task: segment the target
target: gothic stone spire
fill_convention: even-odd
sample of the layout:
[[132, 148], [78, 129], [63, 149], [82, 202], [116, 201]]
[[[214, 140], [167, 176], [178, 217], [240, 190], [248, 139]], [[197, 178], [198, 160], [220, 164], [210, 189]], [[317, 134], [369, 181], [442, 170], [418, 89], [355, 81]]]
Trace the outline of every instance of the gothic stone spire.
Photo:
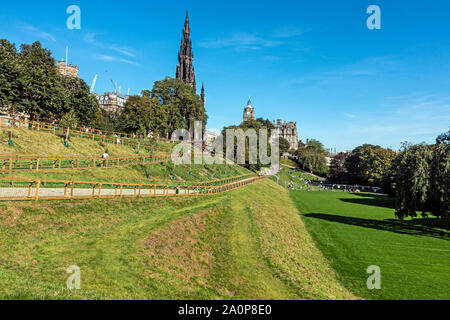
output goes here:
[[190, 30], [188, 13], [187, 11], [185, 25], [183, 31], [183, 38], [181, 39], [181, 43], [180, 50], [178, 54], [178, 60], [179, 62], [177, 67], [176, 78], [180, 79], [193, 87], [196, 92], [196, 87], [195, 72], [193, 64], [194, 56], [192, 49], [192, 44], [190, 38]]
[[203, 82], [202, 84], [201, 95], [201, 99], [203, 102], [204, 105], [205, 103], [205, 90]]

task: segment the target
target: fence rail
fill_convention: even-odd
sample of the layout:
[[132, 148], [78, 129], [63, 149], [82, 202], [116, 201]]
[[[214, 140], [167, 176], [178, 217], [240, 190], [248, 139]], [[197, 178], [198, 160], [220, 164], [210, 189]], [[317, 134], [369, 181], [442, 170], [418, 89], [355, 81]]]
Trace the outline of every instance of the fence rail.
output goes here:
[[[93, 141], [98, 141], [115, 144], [120, 140], [120, 144], [128, 146], [136, 147], [140, 146], [149, 151], [155, 149], [156, 146], [149, 141], [148, 138], [142, 135], [131, 135], [123, 133], [111, 132], [104, 133], [103, 131], [95, 129], [90, 129], [74, 128], [69, 131], [69, 135], [72, 137], [78, 137], [92, 140]], [[42, 122], [33, 121], [18, 119], [13, 119], [9, 117], [0, 116], [0, 128], [2, 127], [16, 129], [24, 129], [33, 130], [51, 133], [57, 135], [66, 135], [66, 129], [61, 127], [57, 124], [53, 124]], [[169, 147], [158, 146], [165, 152], [171, 151]]]
[[216, 186], [207, 186], [194, 184], [190, 185], [170, 184], [137, 184], [106, 182], [94, 182], [51, 180], [44, 180], [0, 178], [0, 201], [27, 201], [50, 200], [102, 199], [120, 198], [129, 197], [171, 197], [204, 196], [218, 194], [244, 187], [263, 178], [258, 176]]
[[127, 167], [131, 166], [140, 165], [160, 163], [164, 163], [170, 161], [170, 153], [166, 152], [155, 152], [148, 155], [119, 156], [106, 159], [99, 157], [81, 157], [59, 156], [44, 156], [22, 155], [0, 155], [0, 173], [10, 173], [20, 171], [39, 172], [65, 170], [71, 169], [75, 170], [90, 169], [103, 169]]

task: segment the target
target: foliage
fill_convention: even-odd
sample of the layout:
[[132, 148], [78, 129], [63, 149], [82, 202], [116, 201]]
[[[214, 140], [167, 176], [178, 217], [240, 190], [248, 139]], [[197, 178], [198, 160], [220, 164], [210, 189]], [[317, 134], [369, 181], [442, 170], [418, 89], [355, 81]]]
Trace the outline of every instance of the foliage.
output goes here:
[[296, 154], [298, 158], [298, 162], [300, 167], [304, 170], [308, 171], [312, 173], [322, 174], [326, 173], [326, 160], [324, 154], [316, 152], [312, 150], [304, 149], [299, 149]]
[[417, 210], [426, 211], [425, 206], [430, 185], [430, 161], [432, 158], [432, 151], [430, 147], [424, 144], [414, 145], [404, 144], [403, 149], [395, 158], [392, 165], [395, 173], [394, 179], [396, 194], [396, 211], [395, 213], [398, 218], [403, 219], [408, 216], [415, 217]]
[[[226, 133], [227, 129], [237, 130], [242, 129], [245, 134], [249, 129], [255, 130], [258, 147], [259, 146], [260, 134], [260, 129], [268, 129], [267, 127], [257, 120], [249, 120], [242, 123], [238, 126], [229, 126], [224, 128], [222, 132], [224, 151], [227, 147], [227, 138]], [[260, 170], [263, 166], [260, 157], [259, 152], [257, 152], [256, 157], [256, 164], [250, 164], [250, 159], [249, 138], [245, 138], [245, 164], [243, 164], [244, 167], [255, 172]], [[270, 137], [271, 133], [269, 129], [267, 132], [267, 140], [266, 144], [267, 148], [267, 156], [271, 155]], [[234, 143], [234, 159], [231, 159], [236, 163], [237, 161], [237, 143]]]
[[450, 142], [450, 129], [448, 132], [440, 134], [436, 139], [436, 144], [444, 143], [449, 144]]
[[324, 175], [328, 173], [329, 169], [327, 166], [326, 157], [328, 154], [323, 145], [320, 141], [313, 139], [307, 141], [306, 148], [300, 148], [294, 153], [297, 157], [300, 168], [309, 172]]
[[[59, 76], [60, 90], [59, 94], [61, 99], [59, 103], [59, 107], [54, 112], [53, 116], [58, 119], [71, 110], [74, 110], [78, 119], [79, 119], [79, 125], [90, 126], [97, 122], [98, 113], [100, 109], [97, 99], [92, 95], [90, 93], [90, 88], [82, 79], [63, 76]], [[94, 127], [99, 129], [98, 127]]]
[[24, 87], [23, 66], [20, 62], [20, 56], [14, 44], [11, 43], [4, 39], [0, 39], [0, 106], [7, 112], [14, 114], [21, 101], [21, 95]]
[[206, 126], [207, 117], [204, 105], [199, 95], [197, 95], [192, 87], [181, 80], [169, 77], [166, 77], [164, 80], [155, 82], [155, 84], [151, 92], [147, 90], [143, 90], [143, 96], [157, 99], [162, 108], [158, 109], [154, 109], [155, 114], [165, 113], [164, 124], [160, 123], [157, 126], [155, 123], [155, 130], [159, 131], [159, 133], [168, 137], [177, 129], [186, 129], [190, 127], [190, 121], [202, 121], [204, 129]]
[[[161, 110], [161, 106], [157, 99], [144, 96], [143, 97], [133, 96], [128, 99], [125, 105], [124, 109], [118, 117], [117, 124], [119, 131], [129, 133], [141, 133], [146, 134], [154, 130], [163, 130], [158, 126], [156, 126], [156, 120], [158, 125], [166, 123], [165, 119], [165, 115]], [[158, 110], [161, 113], [157, 113]]]
[[347, 170], [345, 166], [345, 162], [350, 153], [342, 152], [341, 152], [331, 158], [330, 169], [330, 177], [333, 181], [341, 183], [347, 183], [348, 178], [348, 174]]
[[71, 129], [75, 128], [78, 124], [78, 120], [79, 121], [75, 112], [72, 108], [69, 112], [68, 112], [62, 117], [60, 121], [60, 125], [62, 128], [66, 128], [66, 135], [65, 139], [66, 143], [69, 139], [69, 137], [70, 129]]
[[19, 113], [28, 114], [31, 120], [51, 121], [59, 119], [70, 110], [74, 110], [79, 120], [80, 124], [88, 126], [93, 124], [98, 108], [98, 101], [89, 93], [89, 88], [83, 80], [76, 78], [65, 77], [58, 74], [55, 59], [51, 56], [51, 52], [41, 46], [40, 42], [35, 42], [31, 45], [21, 44], [19, 53], [14, 45], [3, 39], [0, 43], [0, 106], [9, 113], [14, 115]]
[[450, 211], [450, 143], [440, 143], [433, 148], [433, 154], [430, 165], [430, 187], [428, 197], [429, 208], [433, 215], [446, 219], [450, 218], [449, 210]]
[[288, 152], [290, 148], [290, 144], [288, 140], [282, 137], [280, 137], [279, 140], [279, 146], [280, 154], [282, 154]]
[[422, 144], [416, 145], [404, 144], [403, 149], [394, 160], [386, 178], [387, 183], [394, 192], [396, 199], [396, 215], [401, 219], [408, 217], [416, 217], [418, 211], [424, 213], [429, 212], [435, 216], [445, 219], [449, 219], [450, 193], [450, 145], [440, 135], [437, 140], [442, 142], [435, 145], [428, 145]]
[[382, 180], [395, 156], [395, 152], [390, 149], [386, 149], [379, 146], [375, 146], [370, 144], [365, 144], [354, 149], [345, 161], [345, 168], [348, 174], [347, 180], [351, 183], [367, 185], [379, 186], [382, 184]]

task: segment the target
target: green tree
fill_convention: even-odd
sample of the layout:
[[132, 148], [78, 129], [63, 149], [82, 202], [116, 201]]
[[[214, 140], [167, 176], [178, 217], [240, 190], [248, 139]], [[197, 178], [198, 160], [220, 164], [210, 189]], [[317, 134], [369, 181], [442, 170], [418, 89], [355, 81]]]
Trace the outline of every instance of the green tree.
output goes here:
[[430, 164], [430, 185], [428, 195], [428, 204], [430, 210], [434, 216], [441, 217], [448, 220], [450, 218], [449, 214], [450, 204], [450, 146], [449, 142], [446, 143], [442, 142], [433, 147], [432, 158]]
[[328, 154], [323, 145], [320, 141], [314, 139], [310, 139], [306, 144], [305, 148], [300, 148], [294, 153], [297, 157], [297, 161], [300, 167], [304, 170], [314, 173], [322, 175], [326, 174], [330, 171], [327, 165], [326, 157]]
[[391, 163], [395, 156], [395, 152], [389, 149], [382, 148], [382, 147], [369, 144], [365, 144], [354, 149], [345, 161], [345, 167], [348, 173], [348, 176], [351, 183], [365, 184], [372, 185], [381, 186], [383, 177], [386, 173]]
[[449, 131], [445, 133], [443, 133], [436, 138], [436, 142], [437, 144], [444, 143], [449, 144], [450, 142], [450, 131]]
[[288, 140], [282, 137], [280, 137], [279, 140], [279, 148], [280, 154], [282, 154], [288, 152], [290, 149], [290, 144]]
[[78, 119], [76, 113], [72, 108], [70, 111], [65, 114], [64, 115], [61, 119], [59, 123], [61, 127], [66, 129], [65, 142], [67, 146], [68, 143], [70, 134], [70, 130], [74, 128], [78, 125]]
[[[151, 93], [151, 98], [156, 98], [159, 102], [167, 111], [167, 127], [166, 132], [168, 138], [172, 132], [178, 129], [188, 129], [192, 121], [202, 121], [204, 129], [206, 126], [207, 117], [204, 105], [201, 99], [190, 85], [184, 83], [182, 80], [168, 77], [163, 80], [155, 82], [154, 86]], [[144, 96], [149, 94], [148, 90], [142, 92]]]
[[347, 170], [345, 166], [345, 162], [349, 154], [345, 152], [341, 152], [331, 158], [330, 167], [330, 176], [331, 180], [332, 180], [339, 183], [348, 183], [348, 174]]
[[16, 112], [24, 111], [20, 107], [22, 99], [22, 93], [24, 89], [24, 69], [21, 63], [19, 54], [16, 49], [15, 45], [4, 39], [0, 39], [0, 107], [5, 111], [15, 116]]
[[[259, 146], [260, 138], [260, 129], [267, 129], [264, 123], [264, 126], [260, 121], [256, 120], [249, 120], [242, 123], [238, 126], [229, 126], [224, 128], [222, 133], [225, 151], [227, 147], [227, 141], [226, 130], [229, 129], [237, 130], [242, 129], [246, 134], [247, 130], [255, 130], [257, 142]], [[259, 152], [256, 152], [256, 163], [250, 163], [250, 149], [249, 138], [246, 138], [245, 145], [245, 164], [241, 165], [244, 167], [255, 172], [260, 170], [263, 166], [260, 157]], [[267, 148], [267, 156], [271, 155], [270, 137], [270, 133], [268, 131], [267, 136], [266, 144]], [[234, 143], [234, 153], [235, 157], [233, 161], [237, 162], [237, 145], [238, 144]], [[261, 146], [257, 149], [261, 148]]]
[[58, 118], [73, 109], [79, 121], [79, 124], [87, 126], [92, 125], [96, 122], [99, 110], [99, 105], [98, 101], [94, 96], [90, 94], [90, 88], [82, 79], [63, 76], [59, 75], [58, 79], [59, 87], [59, 100], [53, 111], [52, 116]]
[[397, 154], [392, 163], [392, 167], [394, 174], [394, 178], [396, 198], [396, 215], [399, 219], [403, 219], [408, 216], [412, 217], [416, 217], [416, 211], [427, 211], [426, 208], [427, 195], [430, 187], [430, 162], [432, 158], [432, 152], [430, 146], [423, 144], [415, 145], [403, 144], [403, 150]]
[[51, 56], [51, 52], [41, 46], [40, 42], [36, 42], [31, 45], [21, 44], [21, 62], [24, 68], [24, 89], [22, 93], [22, 100], [23, 110], [29, 115], [31, 120], [52, 120], [53, 116], [58, 113], [58, 104], [61, 100], [61, 96], [59, 78], [56, 67], [56, 60]]
[[139, 133], [146, 134], [150, 129], [150, 116], [152, 100], [147, 97], [131, 96], [127, 101], [121, 113], [118, 117], [117, 121], [119, 130], [126, 133]]
[[326, 151], [323, 144], [319, 141], [315, 139], [311, 139], [307, 141], [306, 148], [311, 152], [326, 155], [328, 155], [328, 151]]
[[297, 161], [300, 167], [301, 168], [312, 173], [320, 174], [324, 174], [328, 173], [328, 169], [324, 153], [317, 152], [314, 150], [310, 150], [306, 149], [301, 149], [297, 150], [296, 155], [298, 160]]

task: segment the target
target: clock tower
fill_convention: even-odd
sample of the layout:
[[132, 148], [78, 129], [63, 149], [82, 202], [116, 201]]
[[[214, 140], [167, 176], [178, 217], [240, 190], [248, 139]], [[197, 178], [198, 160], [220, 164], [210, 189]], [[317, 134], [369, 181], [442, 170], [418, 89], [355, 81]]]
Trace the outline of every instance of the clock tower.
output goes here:
[[247, 105], [248, 106], [244, 108], [244, 113], [243, 118], [244, 122], [248, 121], [249, 120], [255, 120], [255, 111], [251, 104], [251, 101], [249, 100]]

